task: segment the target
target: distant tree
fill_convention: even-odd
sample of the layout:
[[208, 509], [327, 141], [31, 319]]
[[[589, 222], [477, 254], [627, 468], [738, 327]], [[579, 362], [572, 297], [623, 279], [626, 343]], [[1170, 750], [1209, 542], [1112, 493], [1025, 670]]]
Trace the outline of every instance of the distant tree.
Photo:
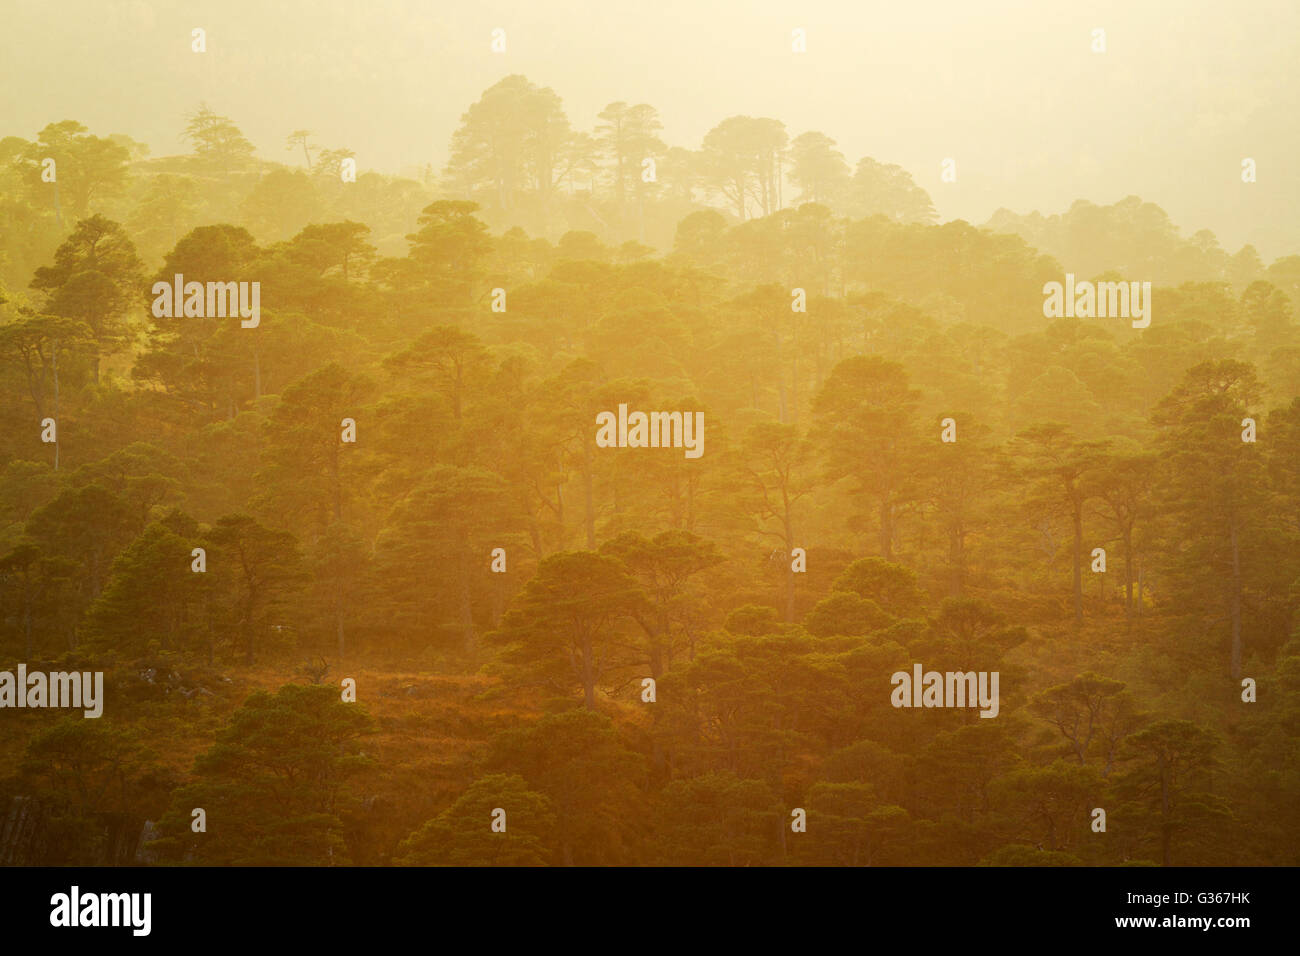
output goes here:
[[728, 615], [723, 626], [730, 634], [756, 636], [781, 631], [780, 614], [775, 608], [751, 604], [738, 607]]
[[1086, 478], [1103, 461], [1108, 442], [1078, 442], [1068, 427], [1057, 423], [1048, 423], [1032, 427], [1016, 438], [1022, 454], [1027, 460], [1026, 470], [1034, 483], [1028, 501], [1030, 509], [1051, 518], [1062, 517], [1069, 521], [1072, 529], [1071, 560], [1073, 577], [1074, 616], [1077, 624], [1083, 621], [1082, 583], [1083, 543], [1085, 506], [1091, 495], [1091, 488]]
[[460, 125], [453, 136], [447, 176], [467, 187], [471, 195], [482, 191], [495, 207], [506, 212], [513, 210], [528, 190], [545, 202], [556, 184], [561, 154], [571, 133], [560, 99], [551, 89], [538, 87], [521, 75], [509, 75], [490, 88], [463, 114]]
[[267, 439], [263, 451], [264, 468], [259, 474], [259, 482], [265, 490], [265, 503], [280, 523], [291, 523], [320, 532], [331, 523], [342, 520], [345, 503], [357, 483], [347, 477], [357, 473], [358, 446], [342, 442], [341, 425], [344, 418], [358, 418], [371, 385], [368, 381], [347, 371], [335, 362], [321, 368], [286, 389], [265, 423]]
[[697, 266], [704, 266], [717, 263], [720, 259], [720, 241], [727, 228], [726, 218], [715, 210], [710, 209], [693, 212], [681, 220], [677, 227], [674, 243], [674, 253], [683, 257]]
[[190, 142], [200, 160], [209, 171], [217, 173], [227, 179], [232, 172], [240, 172], [251, 163], [255, 149], [230, 118], [217, 114], [204, 103], [189, 117], [183, 137]]
[[321, 204], [314, 185], [308, 174], [301, 171], [276, 168], [261, 177], [243, 202], [241, 209], [242, 218], [255, 235], [268, 242], [286, 240], [308, 226], [310, 222], [320, 216]]
[[186, 228], [192, 224], [200, 207], [200, 192], [198, 184], [193, 177], [166, 173], [161, 173], [150, 179], [145, 193], [126, 224], [139, 239], [142, 248], [168, 249], [174, 247]]
[[97, 346], [90, 327], [77, 319], [39, 314], [29, 310], [20, 313], [16, 320], [0, 326], [0, 363], [22, 372], [39, 420], [54, 410], [54, 398], [59, 392], [58, 356], [62, 353], [66, 358], [91, 345]]
[[211, 623], [208, 612], [209, 591], [207, 574], [192, 571], [192, 550], [201, 539], [196, 521], [175, 511], [147, 528], [114, 558], [105, 587], [87, 613], [87, 629], [91, 642], [124, 653], [146, 653], [155, 641], [162, 651], [191, 653], [205, 646], [211, 662]]
[[1033, 698], [1030, 705], [1033, 712], [1055, 726], [1063, 736], [1080, 764], [1087, 764], [1091, 754], [1096, 750], [1103, 759], [1101, 776], [1108, 777], [1124, 739], [1141, 725], [1146, 718], [1138, 712], [1123, 682], [1086, 672], [1065, 684], [1055, 685]]
[[265, 634], [277, 621], [277, 613], [289, 594], [302, 584], [303, 574], [299, 550], [292, 534], [268, 528], [249, 515], [224, 515], [209, 531], [208, 573], [213, 574], [220, 600], [227, 607], [234, 633], [236, 647], [242, 647], [245, 663], [252, 665]]
[[814, 411], [825, 450], [828, 478], [853, 478], [856, 493], [875, 503], [877, 510], [880, 554], [887, 562], [892, 557], [898, 516], [905, 503], [915, 496], [918, 449], [914, 415], [919, 393], [910, 387], [907, 373], [901, 365], [876, 355], [851, 357], [835, 366], [814, 401]]
[[156, 764], [156, 756], [141, 740], [138, 731], [129, 726], [116, 726], [100, 720], [86, 720], [79, 714], [48, 724], [29, 738], [20, 766], [28, 788], [36, 793], [46, 809], [42, 848], [47, 858], [35, 862], [80, 865], [119, 865], [132, 863], [141, 811], [165, 795], [167, 786], [175, 781]]
[[394, 506], [375, 544], [376, 560], [382, 579], [381, 592], [388, 607], [418, 633], [439, 634], [445, 628], [459, 634], [462, 651], [472, 659], [478, 652], [478, 627], [474, 618], [474, 586], [490, 573], [490, 553], [503, 535], [513, 531], [517, 520], [501, 477], [482, 468], [439, 465], [426, 472], [418, 483]]
[[970, 538], [984, 534], [995, 521], [994, 508], [995, 495], [1007, 486], [1006, 463], [1000, 450], [991, 446], [988, 439], [991, 430], [977, 422], [964, 422], [961, 441], [949, 443], [939, 442], [932, 446], [927, 469], [931, 478], [926, 484], [930, 513], [947, 541], [948, 592], [950, 597], [963, 597], [967, 581]]
[[1244, 651], [1244, 620], [1252, 583], [1266, 580], [1277, 553], [1268, 546], [1267, 520], [1259, 505], [1268, 496], [1263, 459], [1258, 444], [1242, 442], [1243, 421], [1259, 398], [1259, 385], [1254, 367], [1232, 359], [1200, 363], [1187, 372], [1181, 384], [1154, 408], [1151, 419], [1161, 428], [1160, 446], [1166, 475], [1161, 496], [1167, 509], [1178, 520], [1183, 546], [1169, 551], [1167, 559], [1183, 608], [1207, 621], [1227, 619], [1230, 633], [1230, 673], [1234, 680], [1241, 677]]
[[[133, 366], [132, 375], [138, 381], [151, 383], [180, 408], [203, 411], [210, 419], [224, 413], [233, 419], [236, 408], [257, 393], [257, 366], [242, 352], [232, 349], [221, 333], [232, 324], [232, 318], [185, 316], [182, 310], [172, 308], [172, 315], [155, 316], [149, 309], [149, 346]], [[246, 229], [225, 224], [198, 227], [182, 238], [167, 255], [154, 280], [173, 284], [175, 275], [182, 274], [186, 282], [257, 281], [262, 252]]]
[[655, 833], [658, 860], [665, 865], [688, 866], [749, 866], [766, 864], [776, 856], [777, 827], [784, 825], [776, 798], [763, 781], [742, 779], [728, 771], [673, 781], [660, 792]]
[[622, 563], [613, 557], [589, 552], [559, 552], [540, 561], [535, 577], [527, 583], [514, 608], [507, 612], [494, 639], [509, 644], [507, 659], [535, 667], [559, 686], [578, 684], [582, 689], [586, 708], [595, 710], [597, 683], [619, 664], [617, 630], [620, 619], [628, 617], [645, 602], [635, 580], [624, 569]]
[[850, 592], [875, 603], [888, 615], [898, 618], [921, 617], [928, 602], [926, 595], [918, 585], [916, 572], [902, 565], [889, 562], [877, 557], [870, 557], [855, 560], [837, 576], [831, 586], [834, 592]]
[[721, 122], [705, 135], [700, 156], [700, 165], [707, 185], [734, 207], [737, 217], [743, 222], [747, 217], [748, 202], [753, 199], [763, 216], [781, 209], [780, 184], [783, 178], [782, 165], [788, 144], [788, 137], [783, 124], [776, 120], [743, 116], [734, 116]]
[[644, 238], [644, 201], [647, 191], [642, 175], [642, 164], [645, 159], [660, 157], [667, 148], [657, 135], [662, 126], [656, 109], [646, 104], [632, 106], [620, 101], [607, 105], [598, 116], [599, 122], [596, 127], [597, 142], [610, 163], [616, 201], [621, 215], [626, 206], [629, 191], [636, 196], [642, 238]]
[[1217, 832], [1232, 819], [1224, 800], [1213, 792], [1212, 772], [1218, 764], [1215, 754], [1220, 742], [1215, 733], [1186, 720], [1161, 720], [1128, 738], [1126, 752], [1132, 761], [1116, 784], [1121, 797], [1132, 802], [1132, 825], [1143, 827], [1143, 834], [1155, 846], [1160, 864], [1173, 865], [1175, 848], [1184, 847], [1196, 859], [1196, 844], [1206, 842], [1207, 834]]
[[[398, 865], [421, 866], [545, 866], [550, 864], [556, 823], [553, 805], [545, 796], [531, 789], [520, 775], [493, 774], [478, 779], [445, 811], [419, 828], [398, 846], [394, 861]], [[494, 819], [503, 819], [497, 811], [504, 811], [505, 830], [492, 830]]]
[[[740, 466], [745, 482], [747, 511], [756, 517], [759, 533], [773, 535], [781, 542], [785, 556], [785, 618], [788, 623], [794, 620], [795, 584], [792, 551], [798, 544], [794, 517], [796, 505], [816, 488], [816, 479], [812, 471], [812, 446], [794, 426], [770, 422], [754, 425], [746, 434], [740, 450]], [[775, 530], [764, 526], [770, 521], [775, 523]]]
[[864, 866], [899, 865], [907, 861], [902, 851], [911, 826], [907, 811], [898, 806], [882, 805], [870, 784], [818, 782], [811, 787], [807, 801], [809, 854], [799, 853], [800, 858], [813, 865]]
[[1005, 652], [1026, 640], [1029, 635], [1025, 627], [1008, 623], [1007, 617], [986, 601], [970, 598], [945, 598], [931, 621], [929, 634], [911, 643], [908, 648], [920, 659], [939, 670], [968, 671], [994, 671], [999, 669]]
[[1132, 616], [1134, 608], [1133, 590], [1136, 551], [1135, 530], [1139, 520], [1149, 517], [1153, 509], [1153, 498], [1158, 469], [1158, 457], [1151, 452], [1126, 455], [1110, 455], [1100, 462], [1094, 473], [1090, 475], [1087, 483], [1105, 518], [1111, 523], [1121, 543], [1124, 559], [1125, 593], [1125, 615]]
[[490, 357], [481, 340], [472, 333], [448, 326], [438, 326], [425, 332], [405, 349], [388, 357], [383, 364], [394, 373], [412, 377], [420, 384], [429, 387], [446, 398], [457, 423], [462, 421], [467, 396], [475, 383], [490, 367]]
[[96, 360], [93, 366], [95, 381], [99, 381], [99, 358], [112, 352], [126, 340], [124, 319], [138, 300], [139, 286], [143, 278], [143, 268], [133, 244], [120, 225], [99, 215], [81, 221], [56, 252], [54, 264], [37, 269], [30, 286], [47, 294], [48, 312], [83, 323], [89, 329], [96, 346]]
[[[20, 154], [28, 189], [33, 198], [48, 189], [60, 226], [63, 221], [61, 198], [66, 200], [73, 221], [91, 217], [104, 202], [119, 195], [127, 184], [130, 151], [111, 137], [104, 138], [89, 134], [85, 126], [72, 120], [48, 124], [38, 135], [36, 142], [28, 144]], [[54, 159], [56, 176], [53, 183], [42, 182], [45, 159]]]
[[343, 160], [355, 158], [355, 151], [345, 148], [339, 149], [323, 149], [319, 151], [316, 161], [312, 169], [313, 176], [318, 180], [327, 180], [333, 183], [340, 182]]
[[73, 616], [68, 635], [68, 648], [75, 648], [77, 641], [76, 626], [85, 610], [98, 597], [108, 578], [113, 558], [134, 536], [136, 524], [132, 510], [127, 502], [98, 482], [73, 489], [69, 488], [48, 504], [33, 513], [27, 524], [27, 533], [48, 557], [68, 561], [77, 571], [67, 594], [68, 610]]
[[376, 258], [376, 249], [364, 238], [371, 232], [368, 226], [348, 220], [341, 222], [308, 225], [291, 240], [286, 251], [292, 260], [307, 266], [322, 274], [333, 268], [340, 269], [342, 281], [347, 282]]
[[801, 189], [798, 201], [820, 203], [835, 208], [841, 204], [850, 180], [850, 171], [842, 153], [835, 149], [836, 142], [820, 132], [811, 131], [794, 138], [790, 146], [791, 169], [790, 174], [791, 181]]
[[72, 593], [72, 583], [79, 569], [72, 560], [49, 554], [30, 539], [20, 539], [13, 547], [0, 556], [0, 607], [4, 607], [6, 623], [12, 621], [19, 636], [14, 645], [21, 648], [22, 660], [32, 661], [37, 650], [37, 634], [55, 632], [66, 623], [66, 595]]
[[434, 292], [450, 305], [467, 306], [477, 291], [483, 274], [484, 264], [492, 246], [485, 224], [473, 215], [478, 207], [476, 203], [460, 201], [437, 201], [424, 208], [417, 222], [419, 229], [406, 237], [410, 243], [409, 259], [422, 269]]
[[820, 601], [805, 618], [804, 625], [810, 633], [820, 636], [847, 635], [864, 635], [885, 627], [893, 621], [892, 617], [881, 609], [875, 601], [847, 591], [836, 590]]
[[309, 130], [295, 130], [286, 137], [286, 151], [291, 151], [297, 148], [302, 148], [308, 172], [312, 172], [312, 165], [311, 150], [317, 147], [313, 144], [309, 145], [309, 141], [313, 133]]
[[626, 532], [602, 545], [601, 552], [618, 558], [639, 583], [648, 602], [632, 613], [646, 635], [650, 675], [657, 679], [671, 666], [676, 639], [685, 621], [689, 620], [692, 598], [691, 579], [701, 572], [722, 562], [723, 558], [713, 543], [690, 532], [676, 530], [663, 532], [648, 540], [637, 532]]
[[[348, 865], [350, 858], [340, 818], [353, 811], [359, 801], [352, 782], [370, 763], [359, 747], [360, 738], [373, 731], [373, 722], [361, 704], [341, 702], [337, 687], [287, 684], [273, 694], [260, 690], [251, 693], [218, 733], [216, 741], [194, 762], [194, 782], [175, 791], [170, 808], [159, 823], [162, 836], [153, 846], [165, 860], [206, 865]], [[193, 833], [191, 809], [204, 808], [208, 827], [223, 836], [213, 840], [210, 833]]]
[[589, 865], [625, 862], [636, 844], [637, 819], [643, 815], [644, 802], [637, 785], [644, 772], [644, 758], [626, 748], [610, 719], [586, 710], [573, 710], [548, 716], [526, 727], [502, 732], [494, 738], [486, 765], [489, 770], [509, 769], [519, 774], [530, 787], [547, 797], [555, 812], [555, 834], [563, 865]]
[[848, 213], [855, 218], [876, 215], [883, 215], [897, 222], [908, 223], [933, 224], [937, 218], [931, 199], [925, 191], [915, 184], [910, 173], [896, 165], [881, 164], [868, 156], [859, 161], [849, 187]]

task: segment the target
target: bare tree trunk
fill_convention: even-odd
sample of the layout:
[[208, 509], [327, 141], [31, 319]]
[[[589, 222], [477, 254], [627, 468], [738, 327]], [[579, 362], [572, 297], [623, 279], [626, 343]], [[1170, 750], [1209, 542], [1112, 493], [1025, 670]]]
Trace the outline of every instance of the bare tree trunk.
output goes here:
[[797, 425], [799, 420], [799, 365], [798, 361], [799, 351], [797, 332], [797, 314], [792, 314], [791, 321], [792, 336], [791, 351], [792, 356], [791, 373], [791, 383], [790, 420], [791, 424]]
[[1132, 527], [1124, 529], [1123, 542], [1125, 554], [1125, 603], [1126, 619], [1131, 618], [1133, 610], [1133, 565], [1132, 542]]
[[1242, 602], [1242, 594], [1239, 539], [1237, 523], [1235, 517], [1230, 521], [1230, 541], [1232, 553], [1232, 576], [1230, 602], [1232, 638], [1231, 653], [1231, 675], [1234, 680], [1240, 680], [1242, 663], [1242, 636], [1241, 632]]
[[779, 393], [778, 421], [783, 424], [788, 423], [786, 384], [785, 385], [782, 339], [779, 327], [775, 327], [773, 331], [776, 344], [777, 366]]
[[795, 575], [792, 556], [794, 547], [794, 542], [792, 512], [788, 492], [784, 487], [782, 491], [783, 507], [782, 519], [785, 548], [785, 623], [793, 623], [795, 614]]
[[1082, 624], [1083, 620], [1082, 597], [1082, 555], [1083, 541], [1082, 518], [1082, 504], [1075, 506], [1073, 517], [1074, 536], [1073, 547], [1073, 583], [1075, 618], [1076, 624]]
[[54, 396], [55, 444], [54, 471], [57, 471], [59, 466], [59, 427], [58, 423], [59, 407], [59, 381], [57, 359], [58, 343], [55, 341], [52, 353]]
[[584, 432], [583, 443], [583, 485], [585, 509], [585, 525], [587, 550], [595, 550], [596, 544], [596, 539], [594, 527], [593, 472], [591, 437], [589, 432]]

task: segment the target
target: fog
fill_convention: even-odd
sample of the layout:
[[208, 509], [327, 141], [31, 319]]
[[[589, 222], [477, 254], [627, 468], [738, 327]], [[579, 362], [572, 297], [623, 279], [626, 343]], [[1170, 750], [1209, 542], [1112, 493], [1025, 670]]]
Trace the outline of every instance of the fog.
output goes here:
[[[900, 6], [851, 2], [493, 2], [470, 5], [394, 0], [343, 5], [245, 0], [175, 4], [128, 0], [9, 4], [0, 68], [0, 109], [8, 133], [30, 137], [53, 118], [76, 118], [98, 133], [125, 132], [162, 155], [182, 151], [183, 118], [200, 100], [235, 119], [266, 158], [282, 158], [287, 131], [310, 127], [320, 140], [356, 149], [360, 166], [391, 174], [428, 163], [440, 169], [459, 116], [483, 89], [512, 72], [558, 92], [576, 128], [588, 128], [609, 101], [647, 102], [660, 109], [666, 143], [697, 148], [704, 133], [727, 115], [744, 114], [781, 118], [794, 134], [813, 128], [832, 136], [851, 163], [864, 154], [903, 165], [933, 197], [941, 218], [983, 222], [996, 208], [1060, 213], [1079, 197], [1106, 204], [1133, 193], [1164, 207], [1187, 234], [1210, 227], [1230, 251], [1252, 241], [1266, 258], [1300, 251], [1295, 224], [1300, 208], [1293, 159], [1300, 144], [1295, 118], [1300, 8], [1283, 0], [1251, 4], [1249, 14], [1223, 3], [1100, 2], [1095, 4], [920, 2]], [[1259, 182], [1240, 184], [1240, 160], [1247, 155], [1258, 160]], [[958, 182], [940, 183], [939, 162], [947, 156], [958, 160]], [[190, 52], [190, 29], [207, 29], [208, 53]], [[790, 53], [791, 30], [807, 30], [807, 54]], [[490, 32], [506, 29], [506, 53], [489, 52]], [[1091, 52], [1091, 30], [1106, 29], [1106, 53]]]

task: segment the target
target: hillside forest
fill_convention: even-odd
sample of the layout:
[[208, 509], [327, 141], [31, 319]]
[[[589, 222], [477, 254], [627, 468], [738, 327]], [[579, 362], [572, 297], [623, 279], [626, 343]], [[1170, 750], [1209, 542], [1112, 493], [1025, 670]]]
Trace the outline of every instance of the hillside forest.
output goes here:
[[[986, 223], [940, 222], [931, 197], [887, 157], [846, 159], [830, 135], [744, 115], [721, 119], [695, 150], [666, 144], [655, 107], [613, 101], [589, 132], [573, 128], [556, 93], [513, 74], [466, 107], [445, 167], [395, 177], [357, 168], [353, 149], [288, 129], [282, 155], [260, 159], [234, 119], [199, 104], [185, 120], [186, 153], [158, 158], [131, 137], [64, 120], [0, 137], [0, 670], [104, 672], [102, 717], [54, 709], [0, 709], [0, 863], [11, 865], [449, 865], [898, 866], [1297, 865], [1300, 826], [1300, 257], [1225, 250], [1208, 230], [1189, 235], [1139, 196], [1052, 213], [1000, 211]], [[925, 670], [1000, 674], [999, 708], [895, 706], [892, 674]], [[1147, 327], [1113, 314], [1045, 316], [1044, 285], [1077, 280], [1152, 283]], [[695, 422], [699, 451], [602, 440], [598, 416], [625, 408]], [[185, 283], [258, 283], [256, 322], [157, 299], [180, 275]]]

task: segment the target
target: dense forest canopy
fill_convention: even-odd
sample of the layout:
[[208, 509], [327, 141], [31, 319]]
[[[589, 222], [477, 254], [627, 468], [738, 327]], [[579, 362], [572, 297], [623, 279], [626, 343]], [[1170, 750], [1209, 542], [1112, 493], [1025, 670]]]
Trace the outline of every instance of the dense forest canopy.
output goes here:
[[[750, 115], [722, 118], [695, 150], [667, 144], [654, 106], [612, 101], [589, 132], [573, 129], [556, 92], [511, 74], [466, 108], [444, 169], [418, 181], [357, 169], [352, 149], [291, 130], [281, 162], [260, 158], [235, 121], [201, 104], [186, 120], [187, 154], [157, 158], [127, 135], [95, 133], [69, 119], [0, 145], [0, 668], [107, 673], [103, 718], [33, 710], [0, 712], [0, 863], [884, 865], [1296, 864], [1300, 835], [1300, 255], [1265, 262], [1250, 245], [1230, 253], [1206, 230], [1185, 238], [1160, 208], [1135, 196], [1048, 216], [1000, 211], [987, 223], [939, 222], [930, 196], [886, 157], [848, 160], [829, 135]], [[891, 677], [914, 669], [1001, 675], [997, 712], [895, 705]], [[1044, 316], [1046, 283], [1151, 283], [1148, 327], [1114, 313]], [[627, 441], [628, 410], [698, 430], [703, 454]], [[622, 418], [613, 448], [598, 433], [601, 414]], [[257, 284], [259, 311], [236, 311], [243, 285]], [[204, 308], [229, 283], [229, 309]]]

